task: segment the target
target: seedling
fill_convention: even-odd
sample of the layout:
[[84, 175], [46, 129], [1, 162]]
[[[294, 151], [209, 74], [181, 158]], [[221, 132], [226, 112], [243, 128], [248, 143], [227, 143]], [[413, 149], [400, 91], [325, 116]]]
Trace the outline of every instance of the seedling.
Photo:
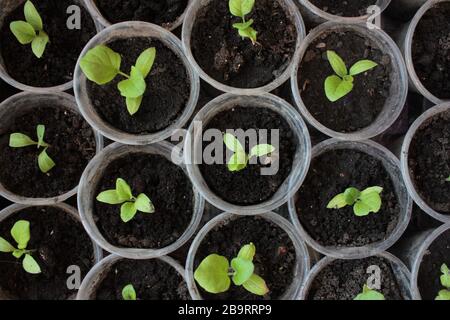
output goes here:
[[230, 172], [239, 171], [243, 170], [247, 165], [250, 159], [254, 156], [259, 157], [271, 154], [275, 151], [275, 147], [269, 144], [260, 144], [255, 146], [251, 149], [250, 154], [247, 155], [244, 148], [237, 138], [230, 133], [226, 133], [224, 136], [224, 143], [228, 149], [234, 152], [234, 153], [228, 162], [228, 169]]
[[365, 284], [363, 287], [363, 291], [354, 298], [354, 300], [385, 300], [385, 298], [383, 294], [375, 290], [371, 289]]
[[27, 1], [24, 6], [24, 11], [25, 21], [14, 21], [10, 23], [10, 29], [16, 38], [22, 45], [26, 45], [31, 43], [32, 52], [37, 58], [41, 58], [43, 55], [46, 47], [49, 42], [49, 37], [43, 29], [43, 24], [42, 19], [34, 5], [31, 1]]
[[46, 173], [50, 171], [55, 165], [55, 163], [50, 157], [47, 153], [47, 149], [51, 146], [44, 141], [45, 129], [45, 125], [39, 124], [36, 129], [38, 141], [37, 142], [33, 140], [28, 136], [24, 134], [20, 133], [12, 133], [10, 136], [9, 146], [13, 148], [18, 148], [31, 146], [36, 145], [37, 149], [42, 148], [43, 149], [38, 156], [38, 165], [42, 173]]
[[128, 284], [123, 288], [122, 293], [123, 300], [137, 300], [136, 292], [132, 284]]
[[450, 175], [447, 179], [446, 177], [446, 181], [449, 182], [450, 182]]
[[327, 58], [336, 75], [332, 75], [326, 78], [324, 85], [327, 98], [332, 102], [337, 101], [351, 92], [354, 86], [354, 76], [358, 75], [371, 69], [377, 66], [378, 64], [370, 60], [361, 60], [355, 63], [350, 69], [350, 71], [348, 71], [345, 63], [341, 57], [334, 51], [328, 50], [327, 53]]
[[11, 235], [17, 244], [17, 248], [16, 248], [6, 240], [0, 236], [0, 252], [8, 253], [12, 253], [15, 258], [20, 259], [23, 255], [22, 265], [24, 270], [28, 273], [33, 274], [37, 274], [41, 273], [40, 267], [36, 261], [31, 255], [34, 250], [26, 250], [27, 246], [30, 239], [30, 222], [25, 220], [18, 220], [14, 225], [10, 231]]
[[237, 257], [232, 260], [230, 264], [226, 257], [221, 256], [217, 254], [212, 254], [206, 257], [200, 264], [194, 273], [194, 278], [205, 291], [215, 294], [225, 292], [229, 289], [231, 282], [230, 277], [236, 286], [242, 286], [248, 291], [256, 295], [264, 296], [269, 290], [265, 282], [261, 277], [254, 273], [254, 267], [253, 260], [256, 250], [255, 245], [251, 243], [242, 247], [239, 252]]
[[80, 66], [83, 72], [89, 80], [94, 82], [99, 85], [103, 85], [109, 83], [119, 74], [126, 79], [119, 82], [117, 86], [122, 96], [126, 98], [126, 103], [127, 109], [130, 115], [134, 115], [139, 109], [147, 86], [145, 80], [149, 74], [153, 66], [156, 55], [156, 49], [153, 47], [147, 49], [141, 53], [137, 60], [135, 65], [131, 67], [130, 75], [124, 73], [120, 70], [121, 66], [121, 55], [104, 45], [100, 45], [89, 50], [85, 56], [80, 61]]
[[357, 216], [366, 216], [372, 212], [376, 213], [380, 210], [382, 202], [380, 195], [383, 189], [382, 187], [377, 186], [373, 186], [361, 191], [353, 187], [347, 188], [345, 192], [337, 195], [328, 203], [327, 208], [330, 209], [339, 209], [344, 207], [348, 205], [353, 207], [354, 214]]
[[255, 0], [229, 0], [229, 7], [230, 13], [234, 16], [242, 18], [242, 22], [232, 24], [233, 28], [237, 29], [239, 34], [243, 38], [249, 38], [255, 45], [257, 38], [257, 31], [251, 27], [254, 22], [253, 18], [247, 21], [246, 22], [245, 16], [251, 12], [255, 4]]
[[142, 193], [135, 197], [133, 195], [130, 187], [124, 179], [118, 178], [116, 181], [116, 188], [112, 190], [103, 191], [96, 197], [97, 201], [113, 205], [122, 204], [120, 211], [121, 220], [126, 223], [133, 219], [137, 212], [138, 211], [145, 213], [151, 213], [155, 212], [154, 206], [148, 196]]
[[440, 281], [442, 286], [446, 288], [447, 289], [440, 290], [437, 297], [436, 296], [435, 300], [450, 300], [450, 271], [446, 264], [442, 264], [440, 270], [443, 273], [440, 277]]

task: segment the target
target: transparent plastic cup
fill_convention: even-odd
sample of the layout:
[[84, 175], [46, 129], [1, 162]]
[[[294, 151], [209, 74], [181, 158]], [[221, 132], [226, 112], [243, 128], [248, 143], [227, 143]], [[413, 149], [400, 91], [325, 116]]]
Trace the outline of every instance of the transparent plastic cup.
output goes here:
[[[92, 268], [83, 280], [79, 289], [76, 299], [79, 300], [94, 300], [95, 298], [97, 289], [101, 283], [107, 275], [110, 270], [116, 263], [125, 258], [112, 254], [103, 259]], [[183, 278], [186, 282], [185, 275], [185, 271], [183, 267], [177, 262], [169, 256], [163, 256], [155, 258], [165, 263], [170, 267], [174, 268]]]
[[[376, 256], [388, 260], [396, 278], [401, 292], [405, 300], [411, 300], [412, 296], [410, 283], [411, 275], [408, 269], [400, 259], [388, 252], [381, 252], [373, 256]], [[322, 271], [325, 268], [335, 261], [337, 259], [330, 257], [324, 257], [312, 268], [307, 277], [304, 285], [299, 296], [299, 300], [307, 300], [312, 285], [315, 279]]]
[[[33, 206], [21, 204], [14, 204], [0, 211], [0, 223], [17, 212], [21, 211], [28, 208], [33, 207]], [[49, 206], [56, 208], [65, 212], [77, 221], [81, 223], [79, 215], [76, 209], [64, 203], [54, 204]], [[94, 242], [92, 242], [94, 256], [93, 263], [94, 264], [98, 263], [102, 259], [103, 255], [101, 248], [97, 246]], [[8, 296], [0, 287], [0, 300], [9, 299], [14, 299], [14, 297]], [[74, 300], [75, 296], [69, 298]]]
[[[294, 270], [293, 282], [286, 291], [278, 300], [294, 300], [299, 293], [304, 279], [308, 273], [310, 266], [310, 259], [306, 245], [301, 241], [291, 223], [279, 215], [273, 212], [268, 212], [259, 216], [283, 229], [292, 241], [296, 252], [296, 264]], [[189, 291], [193, 300], [202, 300], [202, 297], [194, 279], [194, 269], [195, 257], [198, 249], [205, 236], [216, 227], [226, 224], [231, 221], [242, 218], [243, 217], [230, 213], [222, 213], [211, 220], [198, 232], [190, 247], [188, 254], [185, 268], [186, 272], [186, 278]]]
[[[132, 145], [144, 145], [164, 140], [170, 137], [175, 130], [184, 126], [190, 118], [195, 109], [199, 94], [200, 86], [199, 77], [186, 58], [183, 51], [180, 40], [174, 35], [165, 29], [153, 24], [142, 22], [123, 22], [111, 26], [103, 30], [90, 40], [82, 52], [76, 66], [74, 76], [74, 90], [76, 99], [81, 113], [89, 123], [93, 127], [103, 135], [111, 140]], [[88, 80], [80, 68], [80, 59], [85, 56], [88, 51], [98, 45], [108, 43], [120, 39], [132, 38], [133, 37], [144, 37], [157, 39], [175, 53], [178, 58], [182, 61], [185, 67], [190, 86], [190, 95], [184, 110], [177, 120], [165, 129], [154, 133], [141, 135], [128, 133], [120, 130], [116, 128], [101, 118], [92, 103], [87, 90], [87, 86]]]
[[[302, 43], [299, 53], [295, 58], [296, 62], [295, 66], [292, 70], [291, 79], [291, 86], [295, 102], [301, 113], [307, 122], [323, 133], [331, 137], [346, 140], [358, 141], [372, 138], [382, 133], [390, 127], [396, 120], [402, 111], [405, 104], [408, 91], [408, 77], [405, 64], [400, 51], [394, 41], [382, 30], [370, 30], [365, 25], [359, 24], [344, 24], [332, 22], [327, 22], [320, 25], [311, 31]], [[355, 132], [345, 133], [335, 131], [325, 126], [314, 118], [302, 100], [298, 83], [298, 70], [302, 60], [309, 46], [324, 33], [333, 32], [347, 31], [355, 33], [374, 42], [380, 49], [383, 52], [389, 56], [391, 60], [392, 72], [390, 77], [391, 81], [390, 95], [386, 100], [381, 112], [375, 121], [367, 127]]]
[[[52, 106], [64, 108], [73, 113], [79, 114], [74, 97], [66, 93], [61, 92], [47, 93], [39, 93], [23, 92], [12, 96], [0, 104], [0, 134], [4, 134], [8, 129], [11, 121], [42, 106]], [[29, 198], [15, 193], [7, 189], [0, 181], [0, 195], [13, 202], [29, 205], [49, 205], [64, 201], [76, 194], [78, 185], [64, 193], [50, 198]], [[93, 129], [95, 140], [97, 154], [103, 147], [103, 137]]]
[[412, 140], [417, 132], [421, 127], [421, 126], [432, 118], [444, 112], [450, 112], [450, 102], [435, 106], [424, 113], [412, 124], [404, 138], [402, 143], [400, 155], [401, 165], [401, 170], [406, 187], [414, 202], [425, 212], [434, 218], [442, 222], [446, 223], [450, 222], [450, 214], [443, 214], [435, 210], [429, 206], [416, 189], [410, 171], [408, 163], [409, 157], [409, 150]]
[[395, 191], [400, 210], [397, 224], [390, 234], [386, 236], [385, 240], [363, 246], [351, 247], [324, 246], [317, 242], [307, 231], [302, 225], [297, 214], [295, 196], [291, 197], [288, 204], [290, 217], [294, 225], [299, 232], [302, 239], [315, 250], [327, 256], [339, 259], [355, 259], [364, 258], [378, 254], [388, 249], [399, 239], [406, 229], [411, 218], [412, 206], [412, 200], [409, 195], [402, 177], [399, 160], [387, 149], [377, 143], [370, 140], [364, 141], [343, 141], [336, 139], [330, 139], [316, 145], [312, 151], [312, 159], [313, 159], [327, 152], [335, 150], [354, 150], [365, 153], [381, 161], [386, 171], [391, 178]]
[[287, 16], [296, 27], [297, 36], [295, 53], [285, 70], [274, 80], [268, 84], [258, 88], [238, 88], [226, 85], [214, 79], [203, 70], [196, 61], [191, 48], [191, 37], [196, 18], [199, 10], [209, 4], [210, 0], [193, 0], [186, 13], [182, 29], [182, 37], [183, 47], [189, 62], [198, 73], [202, 79], [215, 88], [224, 92], [245, 95], [256, 95], [272, 91], [284, 83], [289, 77], [294, 66], [294, 58], [300, 47], [300, 44], [305, 36], [305, 28], [304, 23], [298, 8], [292, 0], [277, 0], [284, 10]]
[[446, 101], [435, 96], [423, 85], [418, 76], [415, 70], [412, 55], [412, 50], [413, 38], [415, 34], [416, 28], [418, 24], [426, 12], [433, 7], [439, 3], [444, 2], [449, 2], [449, 0], [427, 0], [420, 8], [416, 13], [412, 20], [408, 24], [404, 26], [397, 40], [398, 45], [403, 53], [406, 64], [407, 69], [409, 76], [409, 81], [410, 89], [423, 95], [427, 99], [435, 104], [440, 104]]
[[[63, 84], [51, 87], [36, 87], [27, 85], [20, 82], [11, 77], [8, 73], [4, 64], [3, 58], [0, 54], [0, 77], [6, 82], [12, 86], [22, 91], [26, 91], [38, 93], [59, 92], [67, 91], [71, 89], [73, 85], [73, 81], [72, 80]], [[2, 28], [5, 19], [12, 11], [21, 6], [27, 1], [25, 0], [0, 0], [0, 8], [3, 8], [0, 12], [0, 28]], [[84, 0], [74, 0], [80, 5], [87, 9], [86, 5]], [[97, 32], [101, 31], [100, 27], [96, 23]], [[93, 21], [95, 21], [93, 17]]]
[[169, 254], [179, 248], [191, 238], [198, 227], [202, 217], [204, 206], [204, 200], [193, 186], [194, 199], [193, 200], [193, 214], [190, 223], [182, 235], [173, 243], [165, 247], [157, 249], [147, 248], [136, 248], [120, 247], [110, 244], [102, 235], [96, 224], [94, 216], [94, 203], [96, 199], [97, 186], [102, 176], [104, 171], [110, 163], [130, 153], [141, 153], [161, 155], [181, 168], [186, 171], [182, 161], [180, 149], [165, 141], [145, 146], [137, 146], [123, 145], [119, 143], [114, 143], [108, 146], [93, 159], [90, 162], [82, 175], [78, 191], [78, 206], [82, 222], [87, 232], [98, 245], [107, 251], [126, 258], [133, 259], [146, 259], [158, 257]]
[[[184, 147], [185, 162], [189, 176], [194, 185], [208, 202], [220, 209], [227, 212], [231, 212], [242, 215], [255, 215], [274, 210], [287, 202], [290, 197], [297, 191], [304, 179], [309, 168], [311, 149], [311, 143], [309, 134], [306, 125], [296, 110], [284, 100], [272, 94], [265, 94], [257, 96], [242, 96], [231, 94], [223, 94], [210, 102], [199, 111], [192, 122], [189, 128]], [[283, 117], [290, 127], [298, 142], [290, 174], [272, 197], [264, 202], [254, 205], [243, 206], [230, 203], [224, 200], [214, 193], [209, 187], [203, 177], [198, 164], [203, 162], [201, 158], [202, 154], [202, 130], [195, 130], [195, 122], [202, 122], [202, 129], [218, 114], [223, 111], [231, 109], [238, 105], [244, 107], [253, 107], [266, 108], [277, 113]]]

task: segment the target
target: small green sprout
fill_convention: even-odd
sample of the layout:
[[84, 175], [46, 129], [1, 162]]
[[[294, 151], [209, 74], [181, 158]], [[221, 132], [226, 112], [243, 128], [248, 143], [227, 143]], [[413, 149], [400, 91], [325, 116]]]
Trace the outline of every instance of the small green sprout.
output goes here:
[[22, 262], [23, 269], [28, 273], [33, 274], [37, 274], [41, 273], [40, 267], [36, 261], [31, 255], [33, 250], [26, 250], [28, 243], [30, 239], [30, 222], [25, 220], [20, 220], [15, 223], [10, 232], [13, 238], [17, 244], [17, 249], [6, 240], [0, 236], [0, 252], [8, 253], [12, 253], [15, 258], [20, 259], [24, 255]]
[[43, 24], [42, 19], [39, 14], [37, 10], [32, 2], [28, 0], [24, 6], [24, 11], [25, 21], [13, 21], [10, 25], [10, 29], [16, 38], [22, 45], [31, 44], [32, 51], [37, 58], [41, 58], [45, 50], [46, 46], [49, 42], [49, 38], [47, 34], [43, 29]]
[[121, 64], [121, 55], [104, 45], [100, 45], [89, 50], [85, 56], [80, 60], [80, 66], [83, 72], [89, 80], [94, 82], [99, 85], [103, 85], [111, 82], [118, 74], [127, 79], [118, 82], [118, 89], [122, 96], [126, 98], [126, 103], [127, 109], [130, 115], [134, 115], [139, 109], [147, 86], [145, 79], [149, 74], [153, 66], [156, 56], [156, 51], [155, 47], [149, 48], [142, 52], [136, 61], [136, 65], [131, 67], [130, 75], [124, 73], [120, 70]]
[[353, 207], [354, 214], [357, 216], [366, 216], [372, 212], [377, 213], [380, 209], [382, 204], [380, 194], [384, 188], [377, 186], [373, 186], [361, 191], [353, 187], [347, 188], [345, 192], [337, 195], [328, 203], [327, 208], [330, 209], [339, 209], [344, 207], [348, 205]]
[[46, 173], [50, 171], [55, 165], [54, 161], [50, 157], [47, 153], [47, 149], [51, 146], [44, 141], [45, 129], [45, 125], [39, 124], [36, 129], [38, 141], [36, 142], [26, 135], [21, 133], [13, 133], [10, 135], [9, 146], [13, 148], [18, 148], [36, 145], [39, 150], [42, 146], [43, 150], [38, 156], [38, 165], [42, 173]]
[[350, 71], [348, 71], [345, 63], [339, 55], [335, 51], [327, 50], [327, 57], [330, 64], [334, 71], [338, 75], [332, 75], [326, 78], [324, 85], [327, 98], [332, 102], [334, 102], [340, 99], [352, 91], [354, 84], [354, 76], [358, 75], [371, 69], [377, 66], [378, 64], [370, 60], [362, 60], [355, 63], [350, 69]]
[[155, 211], [154, 205], [148, 197], [148, 196], [143, 193], [140, 194], [136, 197], [133, 196], [131, 189], [127, 182], [121, 178], [116, 179], [116, 189], [104, 191], [99, 194], [96, 199], [100, 202], [114, 205], [118, 204], [122, 204], [120, 214], [122, 221], [126, 223], [133, 219], [137, 212], [138, 211], [145, 213], [154, 213]]
[[447, 182], [450, 182], [450, 176], [444, 180]]
[[261, 144], [254, 146], [251, 150], [249, 155], [247, 155], [242, 145], [237, 138], [233, 135], [229, 133], [224, 133], [224, 143], [228, 149], [234, 152], [234, 153], [228, 162], [228, 169], [230, 172], [239, 171], [243, 170], [247, 165], [250, 159], [254, 156], [259, 157], [271, 154], [275, 151], [275, 147], [269, 144]]
[[243, 38], [249, 38], [255, 45], [257, 38], [257, 31], [251, 27], [254, 21], [253, 19], [246, 21], [245, 19], [245, 15], [249, 14], [252, 10], [255, 4], [255, 0], [229, 0], [229, 8], [230, 12], [233, 16], [240, 17], [243, 21], [240, 23], [233, 23], [233, 28], [237, 29], [239, 34]]
[[443, 273], [440, 277], [440, 281], [442, 286], [446, 288], [447, 289], [440, 290], [437, 297], [436, 296], [435, 300], [450, 300], [450, 271], [447, 265], [446, 264], [442, 264], [440, 270]]
[[358, 294], [354, 299], [355, 300], [385, 300], [385, 298], [383, 294], [375, 290], [371, 289], [365, 284], [364, 284], [362, 293]]
[[194, 278], [205, 291], [215, 294], [225, 292], [229, 289], [231, 282], [230, 277], [236, 286], [242, 286], [248, 291], [256, 295], [264, 296], [269, 290], [264, 280], [259, 276], [254, 273], [254, 268], [253, 259], [256, 252], [255, 244], [251, 243], [242, 247], [239, 252], [237, 257], [233, 258], [230, 264], [227, 258], [216, 254], [212, 254], [206, 257], [200, 264], [194, 273]]
[[137, 300], [137, 297], [136, 292], [132, 284], [127, 284], [122, 290], [122, 294], [123, 300]]

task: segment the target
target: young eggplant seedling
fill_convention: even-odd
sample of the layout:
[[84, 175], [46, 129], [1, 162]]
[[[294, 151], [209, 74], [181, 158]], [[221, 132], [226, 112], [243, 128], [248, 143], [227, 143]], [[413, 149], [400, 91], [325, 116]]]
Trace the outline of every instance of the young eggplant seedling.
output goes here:
[[330, 209], [339, 209], [344, 207], [348, 205], [353, 207], [354, 214], [357, 216], [366, 216], [372, 212], [376, 213], [380, 210], [382, 202], [380, 195], [383, 189], [382, 187], [377, 186], [373, 186], [361, 191], [353, 187], [348, 188], [342, 193], [337, 195], [328, 203], [327, 208]]
[[50, 157], [47, 153], [47, 149], [51, 146], [44, 141], [45, 129], [45, 125], [39, 124], [36, 129], [38, 141], [37, 142], [33, 140], [28, 136], [24, 134], [20, 133], [13, 133], [10, 135], [9, 146], [13, 148], [19, 148], [36, 145], [38, 149], [42, 147], [43, 149], [38, 156], [38, 165], [42, 173], [46, 173], [50, 171], [55, 165], [55, 163]]
[[361, 60], [355, 63], [350, 69], [350, 71], [348, 71], [345, 63], [341, 57], [334, 51], [328, 50], [327, 53], [327, 58], [336, 75], [332, 75], [326, 78], [324, 85], [325, 91], [327, 97], [331, 102], [335, 102], [345, 96], [352, 91], [354, 84], [354, 76], [358, 75], [371, 69], [377, 66], [378, 64], [370, 60]]
[[16, 248], [6, 240], [0, 236], [0, 252], [8, 253], [12, 253], [15, 258], [20, 259], [23, 255], [22, 265], [24, 270], [28, 273], [33, 274], [37, 274], [41, 273], [40, 267], [36, 261], [31, 255], [34, 250], [26, 250], [27, 246], [30, 239], [30, 222], [25, 220], [18, 220], [13, 226], [10, 232], [13, 238], [17, 244], [17, 248]]
[[116, 181], [116, 188], [112, 190], [103, 191], [96, 197], [97, 201], [113, 205], [122, 204], [120, 211], [120, 216], [122, 221], [126, 223], [133, 219], [137, 212], [138, 211], [145, 213], [154, 213], [155, 209], [153, 204], [147, 195], [142, 193], [135, 197], [133, 195], [130, 187], [124, 179], [118, 178]]
[[247, 165], [250, 159], [254, 156], [259, 157], [271, 154], [275, 151], [275, 147], [269, 144], [260, 144], [255, 146], [250, 150], [250, 154], [247, 155], [244, 148], [237, 138], [233, 135], [229, 133], [224, 133], [224, 143], [228, 149], [234, 152], [234, 153], [228, 162], [228, 169], [230, 172], [239, 171], [243, 170]]
[[200, 264], [194, 273], [194, 278], [201, 287], [207, 292], [215, 294], [225, 292], [229, 289], [231, 282], [230, 277], [236, 286], [242, 286], [248, 291], [256, 295], [264, 296], [269, 290], [265, 282], [261, 277], [254, 273], [254, 268], [253, 259], [256, 252], [255, 244], [251, 243], [242, 247], [239, 252], [237, 257], [233, 258], [230, 264], [227, 258], [216, 254], [212, 254], [206, 257]]
[[434, 299], [437, 300], [450, 300], [450, 271], [447, 265], [446, 264], [442, 264], [440, 270], [443, 273], [440, 277], [440, 281], [442, 286], [446, 288], [439, 291], [438, 296]]
[[355, 300], [385, 300], [385, 298], [383, 294], [375, 290], [371, 289], [365, 284], [364, 284], [362, 293], [358, 294], [354, 299]]
[[88, 79], [99, 85], [103, 85], [112, 81], [117, 75], [121, 75], [126, 79], [119, 82], [117, 86], [122, 96], [126, 98], [126, 103], [127, 109], [130, 115], [134, 115], [140, 108], [147, 85], [145, 79], [149, 74], [153, 66], [156, 56], [156, 50], [154, 47], [144, 50], [137, 59], [135, 66], [131, 67], [130, 75], [124, 73], [120, 70], [121, 66], [121, 55], [104, 45], [100, 45], [89, 50], [85, 56], [81, 59], [80, 64], [81, 69]]
[[239, 34], [243, 38], [249, 38], [253, 44], [257, 43], [257, 31], [251, 27], [254, 22], [253, 18], [247, 21], [246, 22], [245, 16], [251, 12], [255, 4], [255, 0], [229, 0], [229, 7], [230, 13], [234, 16], [242, 18], [242, 22], [232, 24], [233, 28], [237, 29]]
[[24, 11], [25, 21], [14, 21], [10, 23], [10, 29], [16, 38], [22, 45], [26, 45], [31, 43], [32, 52], [37, 58], [41, 58], [43, 55], [47, 45], [49, 42], [49, 37], [43, 29], [43, 24], [42, 19], [34, 5], [31, 1], [27, 1], [24, 6]]
[[122, 296], [123, 300], [137, 300], [137, 297], [136, 292], [132, 284], [127, 284], [122, 290]]

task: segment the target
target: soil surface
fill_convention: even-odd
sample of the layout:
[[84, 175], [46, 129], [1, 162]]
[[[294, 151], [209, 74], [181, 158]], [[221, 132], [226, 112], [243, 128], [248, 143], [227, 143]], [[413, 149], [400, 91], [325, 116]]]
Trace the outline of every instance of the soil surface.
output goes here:
[[430, 207], [439, 212], [445, 214], [450, 214], [450, 182], [445, 180], [450, 176], [450, 110], [432, 118], [423, 123], [415, 135], [411, 142], [408, 155], [408, 162], [410, 173], [417, 191], [422, 198]]
[[68, 290], [66, 281], [71, 274], [67, 274], [67, 268], [72, 265], [79, 266], [82, 280], [93, 265], [94, 256], [92, 243], [81, 224], [64, 211], [54, 207], [34, 207], [21, 210], [0, 223], [0, 235], [13, 245], [17, 245], [10, 233], [12, 226], [19, 220], [26, 220], [30, 222], [30, 240], [26, 249], [36, 250], [30, 253], [40, 266], [42, 273], [35, 275], [25, 272], [22, 267], [22, 259], [17, 259], [9, 253], [0, 253], [0, 285], [11, 298], [22, 300], [64, 300], [76, 296], [77, 290]]
[[145, 260], [126, 260], [117, 261], [111, 268], [99, 285], [96, 294], [96, 299], [101, 300], [123, 300], [122, 291], [126, 285], [132, 284], [136, 292], [137, 300], [190, 300], [190, 298], [186, 283], [180, 274], [172, 267], [166, 263], [157, 259]]
[[[349, 247], [358, 247], [381, 241], [387, 238], [396, 226], [400, 214], [400, 210], [393, 183], [382, 162], [373, 157], [358, 151], [346, 149], [327, 152], [313, 159], [306, 179], [296, 195], [296, 205], [298, 217], [302, 225], [312, 238], [324, 246]], [[349, 187], [354, 187], [362, 191], [366, 187], [378, 186], [383, 187], [382, 197], [382, 207], [378, 213], [372, 213], [364, 217], [359, 217], [354, 214], [352, 205], [336, 210], [326, 208], [330, 200], [335, 196], [343, 192]]]
[[114, 161], [105, 169], [97, 187], [96, 195], [105, 190], [115, 189], [116, 178], [122, 178], [130, 185], [134, 197], [144, 192], [151, 200], [155, 208], [155, 213], [146, 213], [138, 212], [134, 218], [127, 223], [123, 222], [120, 217], [120, 205], [111, 205], [94, 201], [94, 218], [101, 233], [110, 244], [121, 247], [148, 248], [156, 249], [164, 247], [173, 243], [183, 234], [190, 222], [193, 214], [194, 197], [191, 183], [181, 168], [172, 163], [162, 156], [139, 153], [132, 153]]
[[147, 88], [142, 103], [138, 112], [131, 116], [126, 107], [125, 99], [117, 88], [117, 84], [126, 78], [119, 75], [110, 83], [101, 86], [89, 81], [87, 85], [88, 94], [96, 110], [103, 119], [117, 129], [134, 134], [147, 134], [161, 131], [177, 120], [184, 110], [190, 95], [190, 86], [185, 67], [180, 58], [159, 40], [147, 38], [133, 38], [113, 41], [107, 45], [122, 56], [121, 71], [128, 74], [140, 54], [145, 50], [151, 47], [156, 47], [156, 57], [151, 72], [146, 78]]
[[313, 5], [326, 12], [334, 15], [348, 17], [354, 17], [365, 16], [367, 13], [367, 8], [372, 5], [374, 5], [378, 2], [375, 0], [321, 0], [309, 0]]
[[230, 261], [237, 255], [241, 247], [253, 241], [256, 248], [256, 254], [253, 261], [255, 268], [254, 272], [264, 279], [270, 291], [263, 297], [255, 295], [247, 291], [241, 286], [236, 286], [232, 283], [228, 291], [220, 294], [209, 294], [197, 285], [203, 298], [210, 300], [242, 300], [277, 299], [284, 294], [291, 284], [294, 278], [294, 270], [296, 263], [296, 253], [292, 242], [288, 235], [279, 227], [273, 223], [259, 217], [242, 217], [234, 220], [230, 222], [219, 225], [208, 233], [203, 240], [197, 251], [194, 266], [194, 271], [205, 257], [214, 253], [224, 256]]
[[404, 299], [393, 269], [389, 260], [379, 257], [369, 257], [369, 258], [353, 260], [335, 260], [321, 271], [316, 277], [313, 282], [308, 295], [308, 300], [352, 300], [361, 292], [363, 287], [367, 282], [371, 274], [366, 272], [369, 266], [378, 266], [381, 270], [381, 288], [377, 291], [383, 294], [386, 300], [402, 300]]
[[[323, 125], [335, 131], [346, 133], [360, 130], [372, 124], [379, 115], [390, 93], [391, 84], [390, 75], [392, 71], [391, 60], [389, 56], [381, 51], [375, 43], [359, 34], [350, 31], [340, 32], [325, 32], [309, 46], [299, 67], [298, 76], [298, 87], [304, 104], [313, 117]], [[333, 50], [344, 60], [348, 69], [357, 62], [364, 59], [368, 59], [377, 62], [378, 66], [364, 73], [354, 76], [354, 88], [350, 93], [335, 102], [329, 101], [325, 94], [324, 84], [327, 77], [335, 74], [327, 58], [326, 50]]]
[[292, 19], [283, 9], [277, 0], [262, 0], [256, 1], [252, 12], [245, 16], [246, 22], [250, 19], [254, 20], [252, 27], [258, 32], [257, 37], [258, 44], [253, 45], [250, 39], [240, 37], [237, 30], [232, 27], [233, 23], [242, 22], [241, 18], [233, 16], [229, 11], [228, 1], [218, 0], [212, 0], [198, 12], [192, 31], [191, 40], [192, 51], [196, 61], [205, 72], [214, 79], [226, 85], [241, 88], [256, 88], [266, 85], [282, 74], [292, 59], [296, 47], [297, 32]]
[[[96, 144], [93, 130], [80, 115], [61, 106], [53, 105], [42, 105], [41, 107], [35, 108], [29, 113], [18, 115], [0, 135], [0, 148], [2, 155], [0, 159], [0, 180], [4, 187], [18, 195], [34, 198], [41, 197], [53, 197], [67, 192], [77, 186], [82, 173], [88, 162], [94, 157], [96, 150]], [[37, 142], [36, 126], [40, 124], [45, 125], [44, 141], [51, 145], [46, 151], [56, 164], [49, 172], [43, 174], [38, 165], [38, 155], [45, 149], [32, 146], [17, 148], [9, 147], [10, 134], [17, 132], [25, 134]]]
[[143, 21], [153, 23], [168, 28], [182, 15], [186, 8], [189, 0], [131, 0], [127, 1], [119, 0], [94, 0], [99, 10], [105, 18], [107, 20], [113, 24], [125, 21]]
[[440, 270], [442, 264], [446, 264], [450, 267], [450, 230], [447, 230], [438, 237], [430, 246], [426, 251], [419, 269], [418, 276], [418, 285], [421, 296], [423, 300], [434, 300], [440, 290], [445, 289], [440, 282], [440, 275], [442, 274]]
[[[262, 142], [274, 145], [276, 149], [272, 155], [272, 159], [278, 159], [279, 169], [275, 175], [262, 175], [260, 170], [271, 166], [261, 162], [263, 158], [252, 159], [253, 164], [249, 163], [246, 168], [240, 171], [230, 172], [227, 166], [227, 153], [228, 158], [232, 156], [232, 152], [228, 150], [223, 142], [222, 136], [219, 142], [223, 147], [223, 158], [220, 164], [203, 164], [199, 165], [202, 175], [210, 189], [225, 201], [239, 205], [248, 205], [257, 204], [265, 201], [273, 196], [290, 173], [296, 149], [297, 140], [287, 122], [277, 113], [266, 108], [236, 106], [235, 108], [221, 112], [207, 123], [203, 132], [209, 129], [218, 129], [223, 133], [230, 129], [241, 129], [245, 132], [250, 129], [267, 129], [267, 140]], [[204, 154], [215, 156], [215, 151], [210, 152], [210, 148], [206, 149], [208, 145], [218, 143], [214, 140], [211, 142], [207, 141], [203, 142]], [[272, 141], [272, 129], [279, 129], [279, 141]], [[247, 136], [245, 149], [248, 154], [254, 145], [249, 146], [249, 140]], [[264, 131], [257, 131], [260, 139], [264, 137]], [[277, 164], [273, 163], [273, 169]]]
[[414, 64], [414, 68], [422, 84], [435, 96], [443, 100], [450, 99], [450, 23], [448, 18], [450, 15], [450, 3], [444, 2], [436, 5], [425, 13], [417, 25], [413, 39], [412, 48], [412, 59]]
[[[96, 33], [95, 25], [89, 13], [79, 3], [79, 1], [69, 0], [33, 0], [33, 3], [36, 7], [43, 21], [44, 30], [49, 36], [50, 42], [48, 43], [43, 56], [39, 59], [32, 53], [31, 45], [21, 45], [12, 33], [9, 26], [12, 21], [25, 20], [23, 10], [23, 6], [20, 6], [7, 16], [0, 31], [0, 39], [1, 45], [0, 49], [7, 71], [12, 78], [24, 84], [37, 87], [48, 87], [61, 85], [72, 80], [75, 66], [80, 53], [86, 44]], [[65, 12], [70, 5], [78, 5], [81, 10], [81, 29], [75, 29], [71, 30], [67, 28], [67, 20], [71, 16]]]

